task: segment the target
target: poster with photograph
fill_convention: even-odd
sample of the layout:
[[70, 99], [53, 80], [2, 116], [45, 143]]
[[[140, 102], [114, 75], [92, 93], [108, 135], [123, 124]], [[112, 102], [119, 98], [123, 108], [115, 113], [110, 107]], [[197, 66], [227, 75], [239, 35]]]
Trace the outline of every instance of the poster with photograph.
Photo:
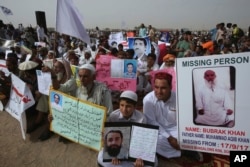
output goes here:
[[118, 48], [118, 44], [120, 44], [123, 40], [123, 33], [121, 32], [111, 32], [109, 36], [108, 42], [109, 46], [111, 46], [113, 48]]
[[139, 157], [144, 160], [144, 164], [148, 165], [152, 165], [155, 163], [156, 153], [156, 147], [158, 136], [158, 131], [159, 127], [150, 125], [136, 123], [128, 122], [106, 122], [105, 124], [104, 139], [103, 162], [111, 162], [112, 158], [116, 157], [121, 160], [135, 161]]
[[161, 41], [167, 43], [169, 42], [170, 38], [170, 33], [167, 31], [161, 31], [160, 34], [159, 41]]
[[149, 54], [150, 52], [151, 54], [151, 45], [149, 37], [148, 36], [146, 37], [129, 37], [128, 40], [128, 45], [129, 49], [134, 49], [135, 55], [134, 53], [134, 58], [137, 59], [138, 59], [145, 55], [145, 56]]
[[99, 81], [106, 83], [107, 86], [112, 90], [119, 90], [117, 91], [129, 90], [136, 91], [136, 83], [137, 79], [136, 75], [137, 67], [137, 61], [133, 59], [119, 59], [112, 57], [114, 56], [101, 55], [99, 59], [97, 60], [96, 69], [96, 80]]
[[229, 151], [245, 151], [250, 150], [250, 130], [245, 124], [250, 116], [249, 110], [250, 106], [249, 100], [250, 96], [246, 91], [250, 82], [250, 78], [245, 76], [245, 72], [250, 70], [250, 57], [248, 53], [239, 53], [235, 54], [219, 55], [184, 58], [177, 59], [177, 90], [178, 112], [179, 138], [181, 148], [185, 150], [193, 150], [217, 154], [229, 155]]
[[96, 151], [100, 150], [102, 146], [102, 134], [104, 127], [104, 123], [106, 120], [106, 114], [107, 110], [105, 107], [101, 106], [85, 101], [76, 98], [55, 90], [51, 89], [49, 96], [50, 107], [50, 111], [53, 117], [53, 121], [51, 122], [50, 129], [56, 133], [76, 143], [78, 143], [84, 146], [92, 149]]

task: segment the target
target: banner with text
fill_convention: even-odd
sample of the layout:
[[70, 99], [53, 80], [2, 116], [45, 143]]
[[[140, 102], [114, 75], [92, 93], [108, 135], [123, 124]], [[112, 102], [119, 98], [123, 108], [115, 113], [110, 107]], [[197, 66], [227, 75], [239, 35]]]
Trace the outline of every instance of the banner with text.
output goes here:
[[13, 74], [11, 74], [12, 85], [10, 94], [10, 98], [5, 108], [6, 111], [20, 122], [21, 130], [23, 139], [26, 139], [25, 133], [27, 128], [26, 121], [26, 115], [24, 111], [30, 107], [35, 104], [35, 101], [29, 87], [28, 87], [26, 83], [21, 80], [20, 78]]
[[49, 98], [50, 104], [50, 111], [53, 117], [53, 120], [51, 124], [50, 129], [56, 133], [72, 141], [80, 144], [90, 148], [97, 151], [101, 150], [102, 144], [102, 134], [104, 127], [104, 123], [106, 119], [106, 108], [86, 101], [81, 100], [65, 94], [61, 92], [53, 90], [50, 90], [50, 94]]
[[137, 64], [137, 60], [127, 59], [118, 59], [112, 56], [103, 55], [102, 54], [98, 60], [97, 58], [96, 71], [96, 80], [106, 83], [107, 86], [112, 90], [119, 90], [117, 91], [129, 90], [136, 91], [136, 83], [137, 79], [136, 78]]
[[250, 70], [250, 59], [249, 53], [239, 53], [237, 54], [218, 55], [184, 58], [177, 59], [177, 90], [178, 112], [179, 138], [181, 148], [185, 150], [194, 150], [211, 153], [229, 155], [229, 152], [235, 150], [239, 150], [243, 151], [250, 150], [250, 129], [246, 125], [250, 117], [250, 102], [249, 104], [250, 94], [246, 92], [250, 83], [250, 79], [246, 76], [246, 72]]

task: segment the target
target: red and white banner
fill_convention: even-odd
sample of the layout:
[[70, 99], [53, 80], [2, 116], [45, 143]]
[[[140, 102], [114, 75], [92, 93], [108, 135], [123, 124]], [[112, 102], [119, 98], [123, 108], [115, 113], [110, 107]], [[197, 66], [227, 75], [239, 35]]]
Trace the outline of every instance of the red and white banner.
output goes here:
[[5, 107], [5, 110], [9, 113], [20, 122], [23, 137], [25, 140], [26, 122], [26, 118], [25, 113], [24, 111], [36, 103], [31, 92], [29, 88], [20, 78], [13, 74], [11, 74], [12, 84], [11, 92], [10, 93], [10, 97], [9, 101]]

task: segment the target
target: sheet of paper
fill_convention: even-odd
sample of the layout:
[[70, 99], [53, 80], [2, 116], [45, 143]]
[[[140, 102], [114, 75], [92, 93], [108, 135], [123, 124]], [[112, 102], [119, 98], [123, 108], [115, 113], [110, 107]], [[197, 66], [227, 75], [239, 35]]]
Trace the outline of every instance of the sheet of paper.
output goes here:
[[153, 129], [135, 126], [132, 127], [130, 146], [129, 152], [129, 156], [133, 158], [140, 158], [147, 161], [154, 162], [155, 162], [156, 151], [156, 147], [158, 135], [158, 129]]
[[47, 95], [49, 95], [49, 91], [51, 84], [52, 86], [51, 73], [49, 72], [43, 72], [40, 70], [36, 70], [38, 83], [38, 88], [40, 93]]

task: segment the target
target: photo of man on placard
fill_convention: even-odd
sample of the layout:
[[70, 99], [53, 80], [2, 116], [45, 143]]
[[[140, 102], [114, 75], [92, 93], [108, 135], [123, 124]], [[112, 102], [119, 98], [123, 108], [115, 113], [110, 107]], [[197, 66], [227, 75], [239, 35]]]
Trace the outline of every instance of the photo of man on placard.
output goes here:
[[219, 68], [207, 68], [195, 69], [193, 72], [194, 79], [195, 97], [195, 102], [194, 123], [199, 125], [218, 126], [229, 127], [233, 127], [235, 123], [234, 120], [235, 109], [234, 108], [234, 83], [231, 78], [235, 78], [234, 74], [234, 67], [221, 67]]
[[56, 93], [54, 93], [53, 98], [53, 102], [51, 104], [52, 109], [55, 109], [59, 111], [63, 111], [62, 104], [62, 96]]
[[140, 59], [147, 56], [151, 51], [151, 47], [149, 37], [135, 37], [133, 38], [128, 38], [128, 41], [129, 49], [133, 49], [134, 51], [134, 58], [136, 59]]
[[120, 130], [116, 130], [112, 129], [108, 131], [105, 136], [104, 146], [103, 159], [106, 160], [110, 160], [110, 161], [114, 158], [116, 158], [120, 160], [128, 159], [128, 149], [124, 144], [124, 136], [122, 131]]
[[133, 62], [126, 61], [128, 62], [126, 62], [125, 60], [124, 73], [124, 78], [136, 78], [136, 67], [133, 63]]

